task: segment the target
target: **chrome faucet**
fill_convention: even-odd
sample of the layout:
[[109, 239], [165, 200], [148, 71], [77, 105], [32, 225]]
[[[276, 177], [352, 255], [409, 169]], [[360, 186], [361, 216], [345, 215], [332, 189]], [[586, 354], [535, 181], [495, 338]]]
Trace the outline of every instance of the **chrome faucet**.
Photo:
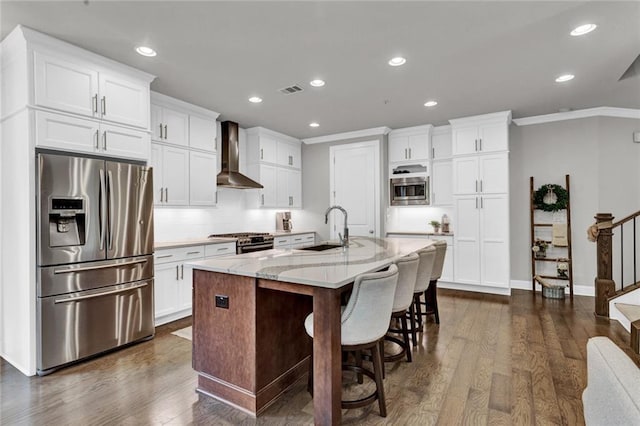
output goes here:
[[349, 238], [349, 231], [347, 225], [347, 211], [342, 207], [338, 205], [335, 205], [328, 208], [325, 213], [325, 224], [329, 223], [328, 222], [328, 215], [333, 209], [337, 209], [341, 211], [344, 215], [344, 225], [343, 234], [345, 235], [338, 234], [339, 236], [341, 245], [344, 247], [348, 246]]

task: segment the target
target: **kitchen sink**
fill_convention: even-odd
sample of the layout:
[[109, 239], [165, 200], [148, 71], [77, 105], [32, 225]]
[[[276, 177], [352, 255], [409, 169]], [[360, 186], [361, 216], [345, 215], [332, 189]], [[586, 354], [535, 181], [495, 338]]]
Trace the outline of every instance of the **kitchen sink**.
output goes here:
[[323, 251], [335, 248], [342, 247], [342, 245], [341, 244], [333, 243], [323, 243], [317, 245], [301, 248], [299, 249], [301, 250], [316, 251]]

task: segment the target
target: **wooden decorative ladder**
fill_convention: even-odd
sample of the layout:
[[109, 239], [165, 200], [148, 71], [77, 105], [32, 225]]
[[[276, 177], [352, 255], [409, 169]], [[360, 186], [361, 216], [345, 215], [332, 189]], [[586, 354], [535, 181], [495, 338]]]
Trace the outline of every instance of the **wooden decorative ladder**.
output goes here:
[[[598, 230], [597, 240], [597, 275], [595, 279], [595, 315], [605, 317], [610, 317], [610, 302], [614, 300], [614, 306], [624, 318], [621, 322], [629, 324], [631, 336], [631, 344], [633, 351], [640, 354], [640, 275], [639, 271], [640, 261], [639, 252], [637, 247], [640, 240], [640, 235], [637, 231], [637, 224], [640, 210], [614, 223], [614, 216], [610, 213], [598, 213], [595, 217]], [[637, 303], [627, 303], [624, 298], [629, 299], [632, 294]], [[619, 268], [614, 278], [614, 260]], [[618, 238], [614, 245], [614, 236]]]
[[[573, 286], [573, 269], [571, 233], [571, 208], [570, 185], [570, 176], [565, 174], [565, 189], [568, 195], [566, 210], [566, 220], [567, 232], [567, 247], [563, 247], [566, 251], [566, 256], [556, 257], [536, 257], [535, 253], [531, 250], [532, 286], [532, 290], [536, 292], [536, 276], [546, 280], [553, 280], [566, 281], [568, 284], [570, 296], [573, 300], [574, 291]], [[530, 177], [530, 230], [531, 246], [533, 246], [536, 238], [536, 228], [539, 227], [551, 228], [554, 224], [550, 222], [536, 222], [535, 217], [535, 212], [539, 207], [535, 205], [534, 196], [536, 190], [534, 186], [534, 177]], [[538, 275], [538, 262], [559, 262], [561, 261], [568, 263], [568, 276], [564, 277], [553, 275]], [[546, 244], [551, 244], [552, 240], [546, 240]]]

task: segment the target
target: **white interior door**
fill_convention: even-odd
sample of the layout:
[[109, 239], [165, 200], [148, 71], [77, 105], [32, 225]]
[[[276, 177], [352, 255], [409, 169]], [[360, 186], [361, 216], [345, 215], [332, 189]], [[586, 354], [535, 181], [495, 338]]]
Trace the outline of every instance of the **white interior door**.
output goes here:
[[[380, 236], [379, 217], [379, 184], [380, 170], [378, 141], [351, 144], [334, 146], [330, 147], [331, 165], [330, 201], [332, 205], [340, 205], [348, 212], [348, 226], [351, 236]], [[338, 233], [343, 233], [343, 214], [335, 209], [331, 216], [330, 229], [331, 239], [338, 239]]]

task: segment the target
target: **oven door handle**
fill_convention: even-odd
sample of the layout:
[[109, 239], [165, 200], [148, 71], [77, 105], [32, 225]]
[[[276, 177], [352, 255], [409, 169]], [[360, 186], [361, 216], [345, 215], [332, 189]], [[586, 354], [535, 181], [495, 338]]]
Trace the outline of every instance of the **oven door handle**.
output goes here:
[[105, 296], [124, 292], [141, 288], [148, 286], [148, 283], [144, 283], [137, 285], [116, 290], [107, 291], [89, 295], [83, 296], [70, 297], [62, 299], [58, 299], [54, 300], [54, 304], [65, 303], [71, 303], [79, 301]]
[[148, 262], [148, 259], [142, 259], [136, 260], [123, 262], [119, 263], [105, 265], [101, 265], [82, 267], [73, 267], [62, 269], [58, 269], [54, 270], [53, 274], [61, 274], [88, 271], [126, 266], [139, 264]]

